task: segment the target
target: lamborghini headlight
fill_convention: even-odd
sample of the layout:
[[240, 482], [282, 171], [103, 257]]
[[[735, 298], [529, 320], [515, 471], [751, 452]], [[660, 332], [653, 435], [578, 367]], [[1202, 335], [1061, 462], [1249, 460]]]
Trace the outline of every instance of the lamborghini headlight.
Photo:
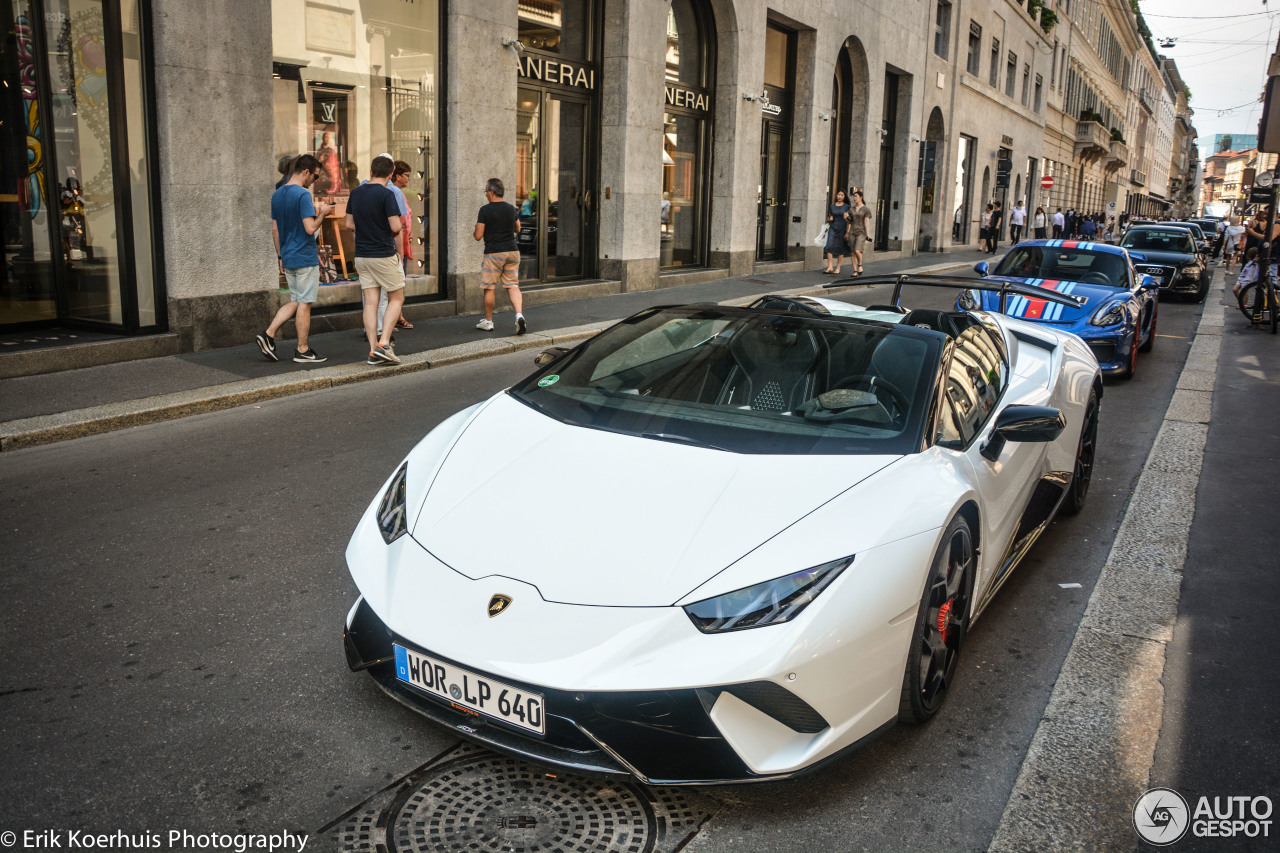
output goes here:
[[854, 561], [852, 555], [786, 576], [687, 605], [683, 608], [698, 629], [704, 633], [721, 633], [788, 622], [795, 617], [826, 588]]
[[1090, 319], [1089, 323], [1096, 326], [1110, 326], [1124, 321], [1126, 314], [1125, 302], [1113, 301], [1103, 305]]
[[388, 486], [379, 505], [377, 515], [377, 523], [385, 543], [390, 544], [407, 532], [406, 505], [406, 490], [407, 462], [398, 470]]

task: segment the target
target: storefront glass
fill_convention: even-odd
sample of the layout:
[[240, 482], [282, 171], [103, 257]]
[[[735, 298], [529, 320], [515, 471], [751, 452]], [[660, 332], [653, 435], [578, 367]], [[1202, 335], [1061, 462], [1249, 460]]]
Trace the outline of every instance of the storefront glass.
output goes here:
[[705, 236], [709, 209], [706, 172], [710, 157], [710, 118], [712, 105], [709, 35], [709, 15], [697, 0], [673, 0], [668, 18], [663, 152], [663, 190], [660, 211], [660, 265], [665, 268], [705, 264]]
[[593, 189], [598, 168], [595, 125], [598, 72], [594, 60], [597, 5], [587, 0], [518, 0], [519, 36], [526, 49], [518, 60], [517, 124], [514, 193], [509, 189], [506, 198], [519, 208], [521, 231], [517, 238], [521, 253], [520, 281], [528, 285], [579, 278], [594, 274], [596, 199]]
[[5, 35], [0, 71], [0, 166], [4, 190], [0, 192], [0, 231], [4, 236], [3, 269], [0, 273], [0, 327], [59, 322], [130, 332], [152, 328], [157, 322], [148, 149], [147, 78], [141, 9], [131, 0], [117, 4], [93, 0], [0, 0], [0, 25]]
[[316, 199], [336, 205], [321, 227], [321, 243], [332, 252], [335, 282], [321, 289], [320, 305], [349, 304], [361, 300], [354, 267], [354, 235], [344, 228], [347, 197], [368, 175], [373, 158], [384, 152], [410, 165], [410, 185], [402, 191], [409, 207], [412, 232], [406, 254], [408, 298], [440, 295], [439, 165], [442, 136], [439, 128], [440, 18], [437, 0], [362, 0], [351, 9], [299, 0], [272, 0], [274, 75], [274, 158], [262, 168], [272, 170], [278, 180], [281, 163], [304, 153], [315, 155], [323, 167], [321, 178], [311, 187]]

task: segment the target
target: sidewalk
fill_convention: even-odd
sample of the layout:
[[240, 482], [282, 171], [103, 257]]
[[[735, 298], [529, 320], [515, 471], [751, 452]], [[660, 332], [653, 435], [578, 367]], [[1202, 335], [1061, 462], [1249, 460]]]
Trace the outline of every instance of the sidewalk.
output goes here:
[[[415, 322], [415, 329], [397, 331], [395, 349], [403, 365], [380, 367], [366, 365], [367, 347], [363, 331], [351, 330], [312, 335], [310, 343], [328, 362], [316, 365], [293, 364], [294, 338], [279, 339], [280, 363], [266, 360], [251, 339], [239, 347], [131, 361], [0, 381], [0, 452], [28, 447], [311, 391], [527, 349], [574, 343], [633, 313], [654, 305], [751, 300], [765, 293], [814, 291], [833, 280], [818, 270], [778, 273], [762, 268], [751, 275], [686, 286], [553, 303], [528, 309], [529, 334], [516, 336], [510, 306], [501, 295], [493, 333], [476, 330], [477, 315], [454, 316]], [[974, 250], [864, 263], [865, 275], [951, 270], [962, 271], [989, 257]], [[292, 322], [283, 333], [293, 335]]]

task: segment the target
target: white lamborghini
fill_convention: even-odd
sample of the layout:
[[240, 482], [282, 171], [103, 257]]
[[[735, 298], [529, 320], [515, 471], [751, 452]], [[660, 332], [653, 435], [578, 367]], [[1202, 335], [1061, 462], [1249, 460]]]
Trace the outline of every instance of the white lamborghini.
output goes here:
[[[936, 713], [951, 688], [968, 629], [1059, 509], [1078, 510], [1089, 488], [1102, 383], [1096, 358], [1078, 337], [995, 313], [904, 310], [893, 306], [864, 309], [826, 300], [768, 298], [748, 308], [699, 305], [646, 309], [568, 351], [547, 351], [530, 378], [444, 421], [416, 446], [364, 514], [345, 554], [360, 595], [345, 621], [346, 659], [401, 702], [469, 739], [546, 764], [584, 772], [628, 774], [655, 785], [779, 779], [811, 770], [900, 720], [919, 724]], [[1071, 296], [1001, 281], [988, 287], [1057, 303]], [[913, 279], [910, 283], [982, 288], [982, 281]]]

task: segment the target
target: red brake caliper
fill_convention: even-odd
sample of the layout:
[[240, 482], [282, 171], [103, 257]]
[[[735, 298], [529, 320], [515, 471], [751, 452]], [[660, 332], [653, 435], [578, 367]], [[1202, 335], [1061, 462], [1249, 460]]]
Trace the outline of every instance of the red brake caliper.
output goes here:
[[947, 630], [949, 622], [949, 614], [953, 605], [954, 599], [949, 599], [938, 611], [937, 628], [943, 642], [945, 644], [947, 637]]

